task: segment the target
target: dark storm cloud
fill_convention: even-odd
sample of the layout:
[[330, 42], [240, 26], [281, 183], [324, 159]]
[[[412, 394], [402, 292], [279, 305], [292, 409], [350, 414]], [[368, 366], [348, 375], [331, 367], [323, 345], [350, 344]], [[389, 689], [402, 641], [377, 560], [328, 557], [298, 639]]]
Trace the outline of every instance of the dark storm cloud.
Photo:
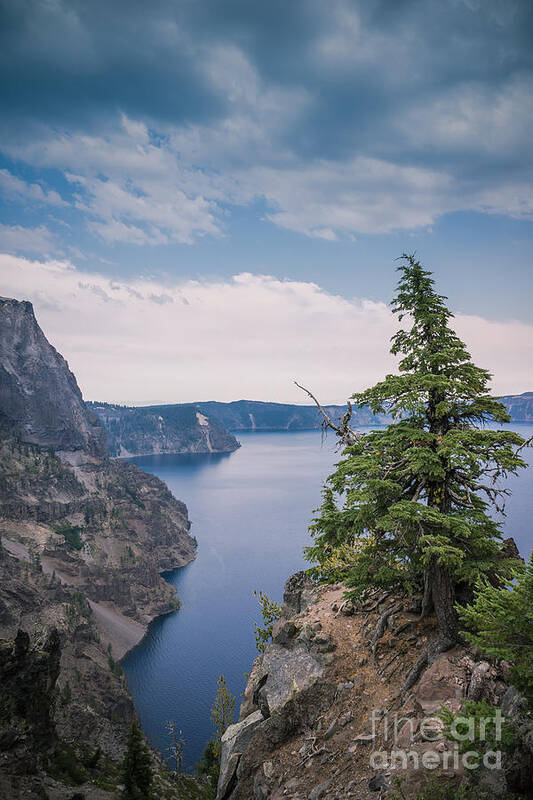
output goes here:
[[[3, 115], [82, 127], [119, 109], [129, 115], [175, 123], [206, 121], [225, 115], [228, 99], [211, 85], [202, 68], [211, 48], [232, 43], [246, 53], [266, 84], [304, 88], [311, 98], [308, 109], [287, 133], [304, 154], [334, 157], [350, 151], [356, 143], [374, 143], [377, 156], [399, 149], [387, 126], [388, 115], [417, 98], [424, 102], [460, 82], [478, 82], [498, 86], [514, 73], [531, 69], [533, 4], [526, 2], [388, 0], [380, 2], [329, 3], [308, 1], [191, 0], [187, 2], [103, 0], [80, 1], [2, 0], [0, 63], [3, 75], [1, 96]], [[357, 13], [356, 28], [351, 28], [350, 9]]]
[[444, 213], [469, 210], [532, 218], [533, 192], [527, 171], [533, 155], [533, 4], [527, 0], [187, 0], [153, 0], [1, 0], [0, 67], [2, 71], [0, 114], [5, 152], [20, 164], [59, 171], [75, 196], [75, 207], [92, 233], [105, 241], [155, 245], [221, 233], [228, 206], [266, 201], [266, 217], [278, 226], [323, 239], [429, 226]]

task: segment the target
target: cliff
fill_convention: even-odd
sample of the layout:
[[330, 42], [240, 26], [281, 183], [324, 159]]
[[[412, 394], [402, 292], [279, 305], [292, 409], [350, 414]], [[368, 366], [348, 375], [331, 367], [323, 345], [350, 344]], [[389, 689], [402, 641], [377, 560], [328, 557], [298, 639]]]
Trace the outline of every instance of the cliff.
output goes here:
[[511, 416], [513, 422], [533, 422], [533, 392], [526, 392], [519, 395], [511, 395], [503, 396], [499, 399], [505, 404]]
[[5, 428], [15, 431], [22, 441], [52, 448], [57, 451], [84, 451], [96, 457], [105, 457], [107, 453], [105, 435], [95, 416], [86, 408], [74, 376], [70, 371], [64, 358], [50, 345], [37, 323], [31, 303], [12, 299], [0, 298], [0, 411]]
[[[117, 765], [123, 755], [126, 733], [135, 712], [117, 660], [141, 639], [154, 616], [170, 612], [179, 605], [173, 587], [162, 579], [161, 571], [182, 566], [195, 557], [196, 542], [190, 535], [187, 510], [157, 477], [145, 474], [133, 465], [108, 459], [104, 431], [96, 417], [85, 407], [79, 388], [64, 359], [51, 346], [38, 326], [30, 304], [4, 299], [0, 304], [1, 351], [0, 356], [0, 610], [0, 674], [4, 706], [0, 710], [0, 795], [7, 800], [30, 797], [69, 798], [75, 795], [64, 787], [84, 783], [82, 796], [99, 800], [114, 796], [105, 789], [120, 783]], [[59, 649], [46, 646], [47, 631], [55, 631]], [[165, 797], [179, 796], [170, 789]]]
[[132, 407], [92, 402], [86, 405], [98, 417], [106, 432], [110, 455], [117, 457], [126, 457], [159, 453], [212, 453], [231, 452], [237, 449], [240, 445], [236, 438], [219, 423], [193, 406], [187, 405], [154, 406], [146, 407]]
[[[222, 755], [217, 800], [329, 800], [350, 798], [365, 800], [372, 796], [403, 800], [451, 800], [455, 798], [530, 798], [530, 777], [533, 766], [533, 721], [517, 692], [506, 684], [506, 664], [488, 664], [471, 648], [458, 646], [437, 658], [405, 697], [402, 691], [405, 676], [436, 631], [434, 619], [419, 620], [420, 602], [377, 591], [368, 594], [356, 605], [344, 601], [343, 585], [317, 587], [301, 572], [287, 582], [281, 619], [275, 624], [271, 644], [254, 662], [241, 707], [239, 721], [227, 729], [222, 739]], [[491, 769], [481, 759], [479, 768], [468, 772], [455, 743], [450, 742], [438, 713], [444, 708], [457, 715], [467, 701], [484, 702], [503, 712], [514, 729], [513, 750], [504, 752], [501, 766]], [[472, 749], [485, 747], [485, 741], [468, 745]]]

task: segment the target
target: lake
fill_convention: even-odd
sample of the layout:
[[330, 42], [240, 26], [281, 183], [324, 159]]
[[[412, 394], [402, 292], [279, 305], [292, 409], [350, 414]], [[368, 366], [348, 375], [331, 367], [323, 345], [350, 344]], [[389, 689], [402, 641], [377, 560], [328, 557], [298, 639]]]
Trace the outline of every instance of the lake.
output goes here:
[[[195, 562], [164, 576], [176, 586], [183, 606], [177, 612], [153, 622], [146, 637], [123, 661], [128, 684], [149, 742], [164, 754], [169, 743], [164, 723], [171, 719], [184, 731], [186, 766], [191, 767], [200, 757], [213, 731], [209, 714], [217, 689], [217, 679], [223, 674], [233, 695], [237, 695], [237, 709], [256, 651], [252, 622], [261, 620], [254, 589], [266, 591], [272, 599], [281, 600], [284, 582], [291, 574], [306, 566], [301, 549], [310, 542], [307, 528], [320, 499], [321, 486], [338, 457], [332, 435], [323, 442], [320, 432], [238, 432], [242, 447], [232, 454], [146, 456], [132, 459], [138, 466], [164, 480], [176, 497], [186, 502], [192, 524], [191, 533], [198, 538], [198, 553]], [[531, 530], [531, 499], [533, 492], [533, 470], [529, 469], [507, 483], [514, 493], [508, 502], [505, 535], [513, 535], [523, 555], [530, 555], [533, 538]], [[525, 438], [533, 434], [532, 425], [514, 426]], [[533, 463], [533, 450], [524, 451], [528, 462]]]

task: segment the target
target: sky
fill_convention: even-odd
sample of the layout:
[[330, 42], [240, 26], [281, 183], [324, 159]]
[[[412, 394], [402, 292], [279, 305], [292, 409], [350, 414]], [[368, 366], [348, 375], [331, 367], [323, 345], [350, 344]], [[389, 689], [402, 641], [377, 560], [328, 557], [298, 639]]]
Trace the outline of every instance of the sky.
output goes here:
[[494, 372], [494, 392], [514, 393], [533, 389], [532, 282], [533, 192], [533, 4], [525, 0], [257, 0], [127, 0], [0, 0], [0, 294], [31, 300], [47, 337], [67, 358], [87, 399], [140, 403], [246, 398], [295, 402], [303, 400], [292, 379], [306, 382], [324, 402], [340, 402], [394, 368], [387, 346], [396, 324], [387, 306], [394, 294], [396, 257], [414, 251], [431, 270], [456, 315], [456, 325], [478, 363]]

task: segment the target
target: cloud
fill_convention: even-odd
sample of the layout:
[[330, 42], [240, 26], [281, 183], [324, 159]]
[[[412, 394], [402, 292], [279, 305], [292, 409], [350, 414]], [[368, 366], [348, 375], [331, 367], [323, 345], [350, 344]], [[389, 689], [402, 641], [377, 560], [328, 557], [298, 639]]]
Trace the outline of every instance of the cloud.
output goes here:
[[12, 225], [12, 226], [0, 224], [0, 248], [6, 252], [19, 253], [35, 253], [44, 256], [54, 253], [61, 254], [54, 236], [45, 226], [30, 228], [24, 227], [20, 225]]
[[[294, 2], [271, 1], [264, 8], [238, 0], [226, 2], [223, 14], [214, 0], [180, 3], [158, 0], [152, 4], [95, 1], [89, 13], [82, 2], [5, 1], [7, 22], [0, 52], [3, 75], [0, 118], [5, 153], [37, 171], [59, 170], [76, 191], [75, 208], [89, 231], [106, 244], [119, 242], [145, 246], [192, 243], [201, 237], [226, 235], [226, 222], [236, 206], [260, 206], [263, 219], [283, 229], [327, 240], [428, 227], [444, 213], [474, 211], [530, 219], [533, 213], [532, 171], [533, 65], [530, 43], [533, 5], [524, 1], [435, 0], [369, 4], [358, 0]], [[3, 178], [12, 197], [59, 204], [59, 195], [35, 182], [24, 183], [7, 173]]]
[[7, 200], [26, 201], [38, 204], [48, 204], [58, 206], [68, 205], [54, 189], [45, 189], [38, 183], [30, 183], [25, 181], [14, 175], [5, 169], [0, 169], [0, 191], [5, 194]]
[[[298, 402], [305, 400], [292, 382], [293, 378], [309, 386], [326, 402], [342, 402], [354, 391], [363, 389], [394, 369], [395, 363], [388, 351], [390, 337], [397, 324], [386, 304], [358, 298], [350, 300], [325, 292], [317, 284], [242, 273], [224, 281], [187, 281], [163, 286], [151, 280], [117, 281], [96, 273], [84, 273], [68, 262], [29, 260], [5, 255], [0, 257], [3, 294], [33, 301], [38, 320], [51, 342], [68, 359], [86, 398], [120, 402], [182, 402], [207, 399], [232, 400], [241, 398]], [[497, 323], [473, 316], [457, 316], [456, 325], [478, 363], [495, 371], [494, 389], [500, 393], [524, 391], [533, 385], [533, 326], [511, 321]]]

